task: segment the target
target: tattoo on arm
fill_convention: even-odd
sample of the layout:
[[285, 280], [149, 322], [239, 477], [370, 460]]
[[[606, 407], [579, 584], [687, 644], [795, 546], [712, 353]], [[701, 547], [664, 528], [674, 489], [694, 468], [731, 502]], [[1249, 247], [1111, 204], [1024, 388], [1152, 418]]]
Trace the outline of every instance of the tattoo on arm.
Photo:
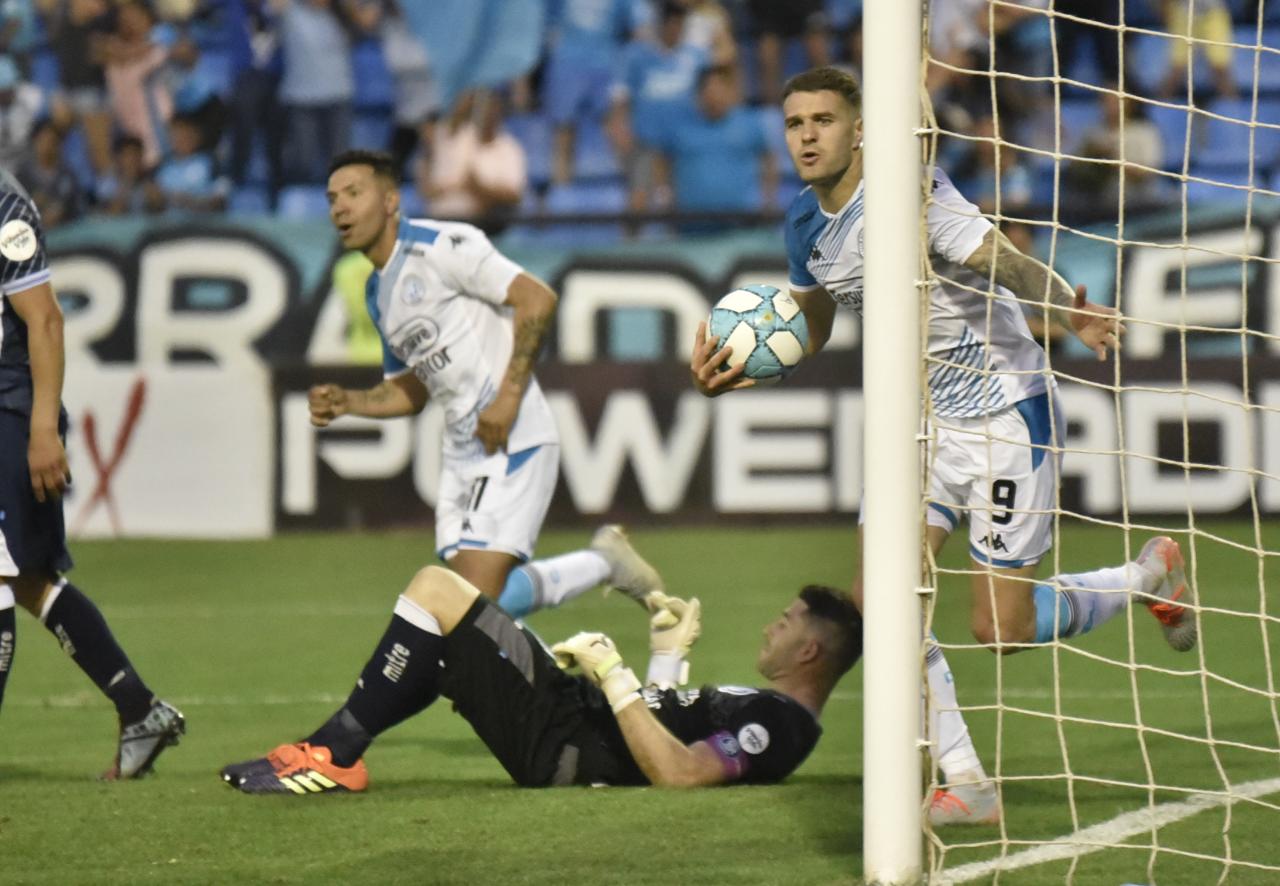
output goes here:
[[512, 354], [506, 372], [505, 383], [514, 387], [522, 394], [527, 386], [547, 327], [551, 317], [551, 313], [532, 313], [519, 319], [515, 328]]
[[[1065, 279], [1041, 261], [1023, 253], [996, 228], [992, 228], [976, 251], [965, 263], [967, 267], [1009, 290], [1021, 301], [1037, 306], [1048, 304], [1052, 309], [1072, 308], [1075, 303], [1075, 293]], [[1070, 329], [1070, 314], [1064, 310], [1051, 310], [1052, 317], [1065, 328]]]

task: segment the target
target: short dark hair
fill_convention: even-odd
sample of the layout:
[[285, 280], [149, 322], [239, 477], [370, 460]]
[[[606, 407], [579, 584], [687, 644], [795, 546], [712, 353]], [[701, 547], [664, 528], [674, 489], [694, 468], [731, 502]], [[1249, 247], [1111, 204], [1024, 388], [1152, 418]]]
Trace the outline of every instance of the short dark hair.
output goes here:
[[393, 184], [397, 183], [396, 164], [391, 154], [383, 151], [364, 149], [352, 149], [340, 153], [333, 158], [329, 165], [328, 176], [344, 167], [356, 165], [370, 166], [375, 176], [384, 178]]
[[857, 114], [861, 114], [861, 90], [859, 82], [853, 74], [832, 66], [822, 66], [805, 71], [790, 78], [785, 84], [782, 97], [783, 101], [793, 93], [804, 92], [832, 91], [840, 95], [847, 101]]
[[808, 617], [820, 620], [821, 625], [827, 626], [834, 641], [828, 653], [837, 678], [852, 668], [862, 655], [862, 618], [856, 605], [849, 595], [828, 586], [808, 585], [800, 591], [799, 597], [808, 607]]

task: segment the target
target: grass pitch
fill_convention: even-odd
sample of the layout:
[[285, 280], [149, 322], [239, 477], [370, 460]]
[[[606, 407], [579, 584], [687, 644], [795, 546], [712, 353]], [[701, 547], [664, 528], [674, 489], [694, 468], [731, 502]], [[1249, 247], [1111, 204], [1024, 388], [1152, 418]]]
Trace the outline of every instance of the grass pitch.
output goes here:
[[[517, 789], [459, 717], [442, 704], [384, 735], [367, 755], [372, 787], [364, 796], [302, 798], [241, 796], [218, 781], [217, 769], [309, 732], [342, 700], [389, 617], [394, 598], [417, 567], [432, 560], [430, 533], [302, 535], [241, 543], [123, 542], [78, 544], [75, 579], [100, 605], [146, 680], [187, 714], [189, 735], [160, 759], [155, 776], [135, 783], [103, 784], [93, 779], [111, 760], [115, 728], [112, 710], [36, 622], [20, 614], [17, 660], [0, 721], [0, 881], [7, 883], [249, 883], [344, 882], [444, 884], [855, 884], [861, 870], [861, 668], [846, 678], [824, 713], [825, 736], [807, 763], [783, 786], [677, 791], [649, 789]], [[972, 647], [947, 651], [980, 753], [1005, 779], [1005, 826], [940, 832], [932, 861], [946, 870], [1006, 855], [1149, 805], [1183, 802], [1191, 791], [1280, 776], [1272, 649], [1280, 638], [1256, 613], [1279, 614], [1253, 555], [1224, 542], [1253, 543], [1248, 525], [1213, 524], [1194, 546], [1203, 603], [1224, 611], [1203, 616], [1204, 657], [1167, 650], [1151, 617], [1139, 609], [1072, 645], [1000, 659]], [[753, 664], [762, 628], [806, 581], [847, 585], [855, 564], [851, 525], [762, 530], [634, 529], [635, 542], [663, 571], [673, 592], [701, 596], [705, 632], [693, 657], [693, 682], [756, 683]], [[1234, 858], [1227, 883], [1274, 883], [1277, 877], [1247, 863], [1277, 864], [1274, 810], [1242, 802], [1125, 838], [1129, 848], [1018, 868], [1000, 876], [1000, 883], [1213, 883], [1224, 867], [1199, 855]], [[638, 669], [645, 662], [645, 619], [630, 600], [591, 593], [559, 611], [536, 614], [529, 623], [550, 642], [585, 628], [607, 630]], [[1072, 571], [1120, 560], [1119, 533], [1080, 528], [1063, 535], [1062, 566]], [[944, 643], [967, 643], [968, 597], [961, 577], [946, 575], [936, 628]], [[541, 554], [571, 550], [587, 540], [586, 530], [546, 533]], [[957, 544], [943, 565], [963, 568], [963, 549]], [[1280, 531], [1269, 531], [1264, 547], [1280, 550]], [[1186, 791], [1146, 790], [1151, 779]]]

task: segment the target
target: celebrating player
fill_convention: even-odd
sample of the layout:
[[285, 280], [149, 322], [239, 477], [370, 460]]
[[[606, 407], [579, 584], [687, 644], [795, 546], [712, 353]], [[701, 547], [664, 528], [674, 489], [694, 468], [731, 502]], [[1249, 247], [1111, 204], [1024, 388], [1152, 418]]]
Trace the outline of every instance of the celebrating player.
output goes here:
[[[422, 710], [442, 693], [468, 722], [519, 786], [588, 784], [688, 786], [772, 782], [786, 777], [806, 758], [821, 734], [818, 717], [837, 680], [854, 664], [861, 650], [861, 620], [851, 599], [829, 588], [809, 585], [766, 630], [756, 665], [769, 688], [704, 686], [694, 693], [674, 689], [685, 656], [700, 633], [700, 605], [655, 591], [651, 624], [649, 680], [644, 688], [605, 634], [582, 632], [550, 649], [457, 574], [436, 565], [420, 570], [395, 605], [391, 622], [343, 707], [306, 740], [277, 747], [265, 757], [224, 767], [222, 778], [243, 792], [308, 794], [365, 790], [369, 778], [361, 755], [380, 733]], [[577, 665], [584, 673], [574, 678], [561, 669]]]
[[176, 743], [186, 728], [181, 712], [155, 697], [135, 670], [94, 603], [62, 575], [73, 566], [67, 550], [61, 497], [70, 481], [64, 443], [68, 417], [60, 404], [64, 371], [63, 317], [53, 290], [40, 217], [29, 196], [9, 173], [0, 169], [0, 701], [13, 663], [16, 638], [15, 601], [40, 620], [77, 664], [116, 707], [121, 727], [115, 762], [103, 776], [109, 780], [133, 778], [147, 773], [164, 748]]
[[[1196, 642], [1193, 591], [1184, 579], [1182, 554], [1172, 538], [1149, 540], [1134, 563], [1035, 582], [1037, 565], [1050, 549], [1063, 420], [1044, 352], [1029, 332], [1019, 300], [1044, 310], [1104, 359], [1123, 330], [1114, 309], [1090, 303], [1046, 265], [1022, 253], [957, 190], [943, 171], [935, 168], [927, 211], [928, 248], [939, 278], [930, 291], [928, 342], [931, 415], [928, 541], [936, 554], [964, 516], [969, 521], [973, 633], [980, 642], [1003, 654], [1087, 632], [1123, 611], [1133, 597], [1144, 601], [1160, 621], [1170, 646], [1185, 651]], [[789, 153], [800, 178], [808, 184], [788, 209], [785, 228], [791, 292], [804, 311], [809, 331], [809, 353], [818, 351], [829, 338], [836, 304], [860, 313], [863, 297], [863, 182], [861, 93], [855, 78], [826, 66], [797, 75], [786, 85], [782, 110]], [[933, 731], [935, 760], [953, 789], [936, 794], [930, 814], [934, 823], [994, 821], [999, 814], [996, 792], [985, 776], [957, 706], [953, 682], [941, 650], [935, 645], [928, 654], [928, 680], [940, 721]], [[719, 371], [729, 351], [700, 328], [690, 362], [694, 383], [708, 397], [753, 385], [738, 368]], [[861, 607], [862, 587], [857, 582], [853, 595]], [[994, 280], [995, 298], [986, 296]]]
[[344, 248], [359, 250], [375, 265], [367, 285], [366, 306], [382, 339], [384, 380], [369, 390], [350, 390], [328, 383], [309, 391], [311, 421], [322, 428], [344, 414], [383, 419], [419, 413], [432, 398], [445, 409], [443, 460], [436, 514], [437, 554], [472, 585], [516, 616], [560, 603], [606, 581], [638, 600], [661, 587], [658, 574], [632, 555], [618, 527], [606, 526], [595, 535], [590, 548], [518, 566], [530, 557], [556, 485], [560, 444], [551, 412], [532, 369], [558, 300], [551, 289], [498, 252], [479, 229], [463, 223], [401, 219], [394, 160], [381, 152], [357, 150], [341, 154], [331, 163], [328, 191], [331, 218]]

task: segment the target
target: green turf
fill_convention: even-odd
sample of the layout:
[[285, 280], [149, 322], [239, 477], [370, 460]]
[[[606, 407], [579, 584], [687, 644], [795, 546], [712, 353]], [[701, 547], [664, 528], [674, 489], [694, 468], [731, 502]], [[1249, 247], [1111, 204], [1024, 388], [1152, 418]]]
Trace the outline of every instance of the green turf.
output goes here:
[[[115, 724], [109, 707], [33, 621], [20, 615], [18, 655], [0, 723], [0, 881], [5, 883], [268, 882], [819, 884], [857, 882], [861, 867], [861, 668], [846, 680], [824, 714], [826, 735], [808, 762], [783, 786], [681, 792], [649, 789], [517, 790], [457, 716], [440, 706], [386, 734], [368, 754], [372, 789], [362, 797], [243, 797], [220, 784], [216, 769], [309, 731], [341, 700], [387, 620], [394, 597], [432, 550], [426, 533], [308, 535], [245, 543], [118, 542], [77, 544], [76, 580], [96, 598], [145, 677], [187, 713], [190, 735], [162, 758], [154, 778], [110, 786], [92, 778], [110, 761]], [[1267, 698], [1200, 678], [1198, 653], [1179, 656], [1164, 647], [1148, 615], [1135, 609], [1131, 627], [1124, 618], [1056, 655], [1042, 650], [1000, 660], [977, 648], [948, 651], [964, 705], [995, 705], [997, 677], [1004, 687], [1005, 707], [968, 716], [980, 753], [1005, 776], [1006, 827], [944, 832], [946, 867], [995, 857], [1073, 831], [1072, 799], [1082, 827], [1143, 807], [1148, 791], [1100, 782], [1148, 782], [1148, 764], [1159, 782], [1199, 790], [1221, 786], [1220, 769], [1236, 782], [1279, 776], [1275, 712]], [[636, 530], [637, 543], [663, 570], [673, 591], [704, 600], [704, 635], [694, 657], [694, 681], [751, 682], [761, 628], [805, 581], [847, 584], [854, 565], [851, 526], [759, 530]], [[1169, 852], [1135, 848], [1090, 854], [1076, 861], [1075, 883], [1215, 883], [1222, 865]], [[592, 593], [560, 611], [537, 614], [531, 624], [550, 641], [584, 628], [606, 629], [632, 661], [643, 663], [644, 620], [629, 600]], [[1264, 639], [1257, 619], [1207, 614], [1204, 625], [1207, 669], [1242, 685], [1267, 687]], [[1254, 555], [1200, 539], [1195, 560], [1206, 604], [1257, 613], [1262, 599]], [[1238, 803], [1230, 813], [1230, 856], [1274, 865], [1275, 812]], [[1156, 831], [1161, 849], [1225, 857], [1224, 810], [1217, 808]], [[1120, 556], [1119, 536], [1099, 529], [1068, 532], [1060, 546], [1065, 569], [1087, 568]], [[961, 578], [948, 575], [937, 623], [943, 641], [967, 640], [967, 595]], [[1061, 883], [1070, 865], [1056, 861], [1001, 876], [1000, 883]], [[1136, 661], [1178, 673], [1139, 672], [1140, 717], [1135, 711], [1129, 670], [1096, 659], [1127, 661], [1130, 630]], [[1151, 731], [1206, 736], [1205, 685], [1214, 738], [1270, 748], [1271, 752], [1216, 747]], [[544, 536], [542, 554], [572, 549], [585, 533], [552, 531]], [[1056, 724], [1053, 686], [1055, 663], [1063, 675], [1062, 715], [1095, 722]], [[1252, 538], [1244, 525], [1214, 524], [1203, 529], [1244, 542]], [[1276, 877], [1236, 867], [1228, 883], [1272, 883]], [[959, 545], [943, 565], [963, 567]], [[1128, 842], [1151, 846], [1150, 831]], [[1064, 754], [1076, 779], [1064, 780]], [[1264, 543], [1280, 550], [1280, 531]], [[1183, 799], [1161, 791], [1156, 802]]]

